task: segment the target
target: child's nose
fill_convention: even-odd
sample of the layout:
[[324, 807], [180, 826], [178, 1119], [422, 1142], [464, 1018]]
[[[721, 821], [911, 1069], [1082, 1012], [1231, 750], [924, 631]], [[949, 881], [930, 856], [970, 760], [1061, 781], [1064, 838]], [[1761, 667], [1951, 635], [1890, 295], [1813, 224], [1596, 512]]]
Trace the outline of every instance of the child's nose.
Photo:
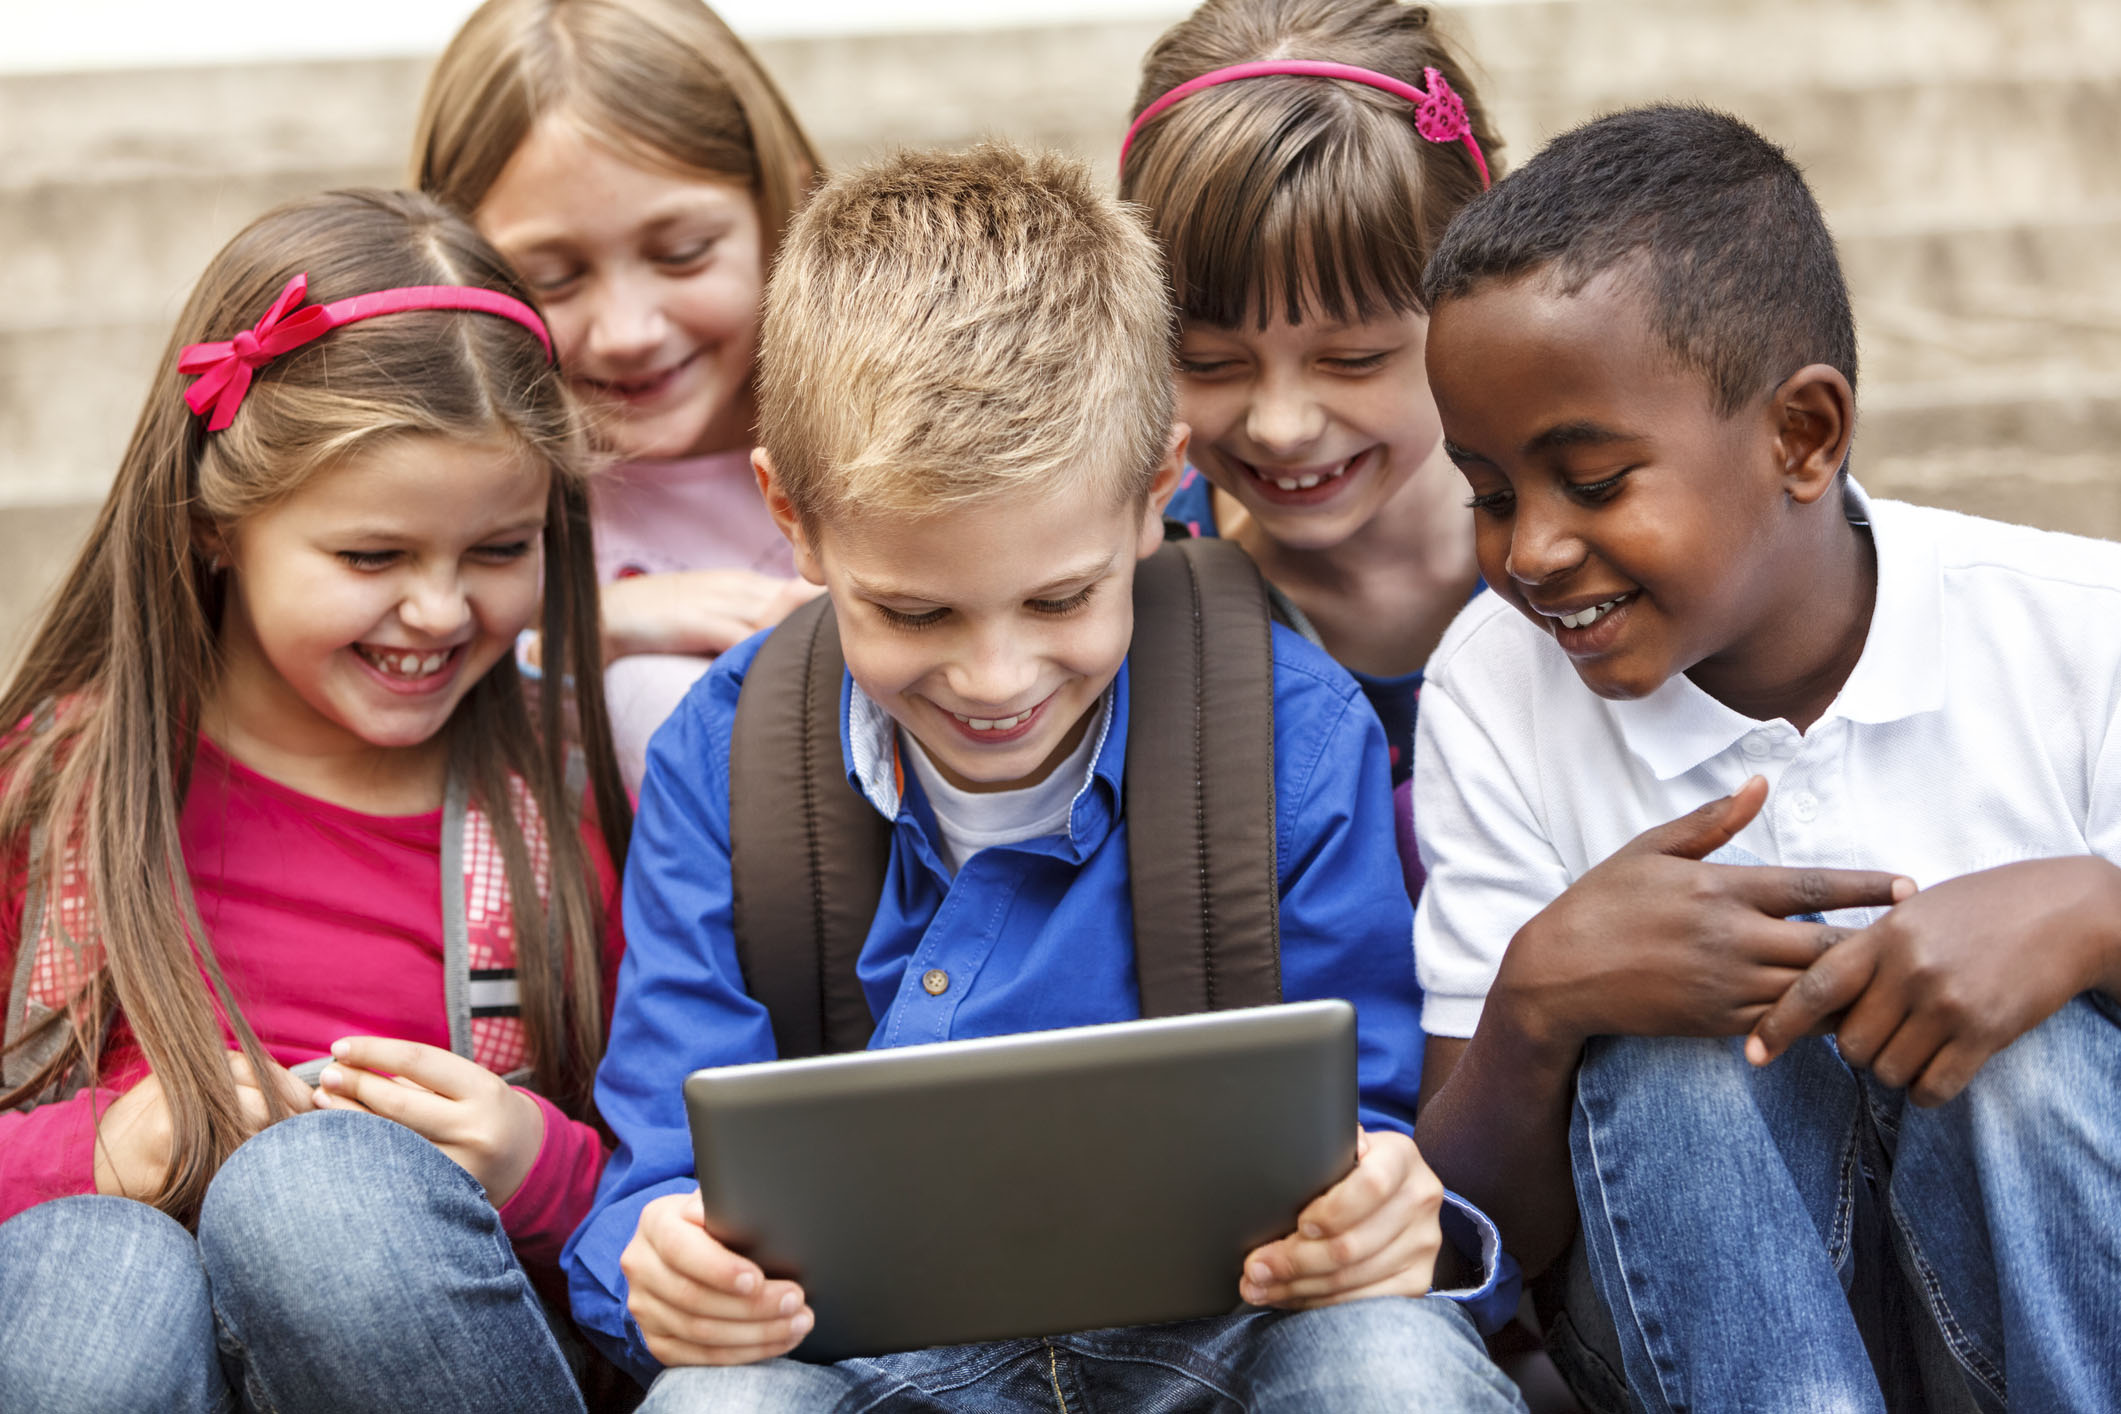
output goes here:
[[459, 631], [470, 619], [470, 603], [460, 582], [453, 576], [424, 577], [416, 583], [399, 606], [399, 617], [408, 629], [422, 635], [438, 638], [447, 637]]
[[1544, 584], [1568, 573], [1582, 563], [1586, 553], [1584, 543], [1563, 517], [1525, 513], [1521, 508], [1511, 527], [1511, 536], [1505, 566], [1512, 580], [1528, 585]]
[[1029, 706], [1021, 699], [1037, 682], [1037, 665], [1031, 658], [1003, 643], [990, 638], [953, 663], [948, 675], [951, 691], [962, 705], [1001, 711]]
[[1249, 440], [1261, 450], [1272, 455], [1287, 457], [1299, 455], [1316, 441], [1324, 429], [1324, 413], [1316, 398], [1309, 395], [1297, 380], [1279, 380], [1262, 383], [1248, 407], [1246, 430]]
[[589, 329], [588, 352], [592, 358], [621, 362], [645, 359], [656, 351], [668, 330], [660, 301], [637, 280], [621, 278], [605, 282], [596, 295]]

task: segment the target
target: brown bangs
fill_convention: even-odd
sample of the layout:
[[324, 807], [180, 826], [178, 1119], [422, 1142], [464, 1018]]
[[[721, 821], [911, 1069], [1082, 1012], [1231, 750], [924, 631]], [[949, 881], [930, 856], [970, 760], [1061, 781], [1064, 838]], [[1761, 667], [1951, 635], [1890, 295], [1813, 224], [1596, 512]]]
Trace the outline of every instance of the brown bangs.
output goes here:
[[1296, 78], [1250, 81], [1196, 95], [1161, 119], [1132, 153], [1122, 194], [1147, 206], [1167, 256], [1174, 297], [1183, 318], [1216, 327], [1264, 326], [1277, 309], [1291, 325], [1312, 317], [1347, 323], [1422, 310], [1421, 274], [1440, 230], [1430, 231], [1424, 208], [1439, 204], [1426, 192], [1425, 142], [1413, 131], [1404, 105], [1386, 97], [1381, 104], [1342, 86]]

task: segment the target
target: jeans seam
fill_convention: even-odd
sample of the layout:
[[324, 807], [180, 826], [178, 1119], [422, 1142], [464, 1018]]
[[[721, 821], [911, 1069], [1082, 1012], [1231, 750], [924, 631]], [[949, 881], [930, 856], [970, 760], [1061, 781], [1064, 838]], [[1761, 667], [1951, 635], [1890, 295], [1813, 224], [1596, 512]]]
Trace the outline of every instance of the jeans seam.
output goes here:
[[1228, 1400], [1241, 1405], [1245, 1402], [1236, 1390], [1229, 1386], [1220, 1367], [1213, 1373], [1169, 1356], [1108, 1345], [1087, 1352], [1070, 1347], [1076, 1355], [1100, 1361], [1152, 1366], [1166, 1370], [1195, 1382]]
[[[1634, 1288], [1637, 1283], [1629, 1271], [1617, 1234], [1612, 1239], [1613, 1260], [1620, 1273], [1620, 1288], [1627, 1298], [1628, 1309], [1626, 1315], [1649, 1359], [1660, 1399], [1666, 1407], [1676, 1410], [1686, 1408], [1684, 1402], [1675, 1399], [1667, 1384], [1668, 1364], [1653, 1348], [1648, 1333], [1642, 1327]], [[1613, 1220], [1610, 1207], [1606, 1200], [1607, 1174], [1601, 1160], [1597, 1138], [1598, 1127], [1579, 1082], [1576, 1088], [1576, 1105], [1585, 1115], [1585, 1144], [1590, 1150], [1592, 1175], [1596, 1183], [1600, 1217], [1609, 1233], [1613, 1233]]]
[[1898, 1201], [1889, 1196], [1888, 1201], [1901, 1237], [1916, 1268], [1923, 1289], [1924, 1303], [1950, 1351], [1961, 1366], [2007, 1406], [2008, 1398], [2004, 1372], [1979, 1350], [1953, 1312], [1942, 1281], [1923, 1255]]

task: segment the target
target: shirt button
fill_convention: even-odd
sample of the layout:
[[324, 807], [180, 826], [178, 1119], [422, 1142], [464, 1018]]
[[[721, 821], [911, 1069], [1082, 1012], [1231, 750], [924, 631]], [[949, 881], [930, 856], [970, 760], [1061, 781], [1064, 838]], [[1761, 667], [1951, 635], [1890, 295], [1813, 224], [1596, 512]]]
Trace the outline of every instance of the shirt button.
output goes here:
[[1742, 750], [1748, 757], [1761, 758], [1770, 754], [1773, 748], [1767, 732], [1756, 732], [1747, 735], [1742, 741]]
[[925, 971], [921, 979], [921, 985], [930, 996], [939, 996], [945, 992], [950, 984], [950, 976], [945, 970], [937, 968]]
[[1817, 817], [1819, 804], [1817, 798], [1809, 792], [1800, 792], [1792, 799], [1792, 812], [1799, 822], [1809, 823]]

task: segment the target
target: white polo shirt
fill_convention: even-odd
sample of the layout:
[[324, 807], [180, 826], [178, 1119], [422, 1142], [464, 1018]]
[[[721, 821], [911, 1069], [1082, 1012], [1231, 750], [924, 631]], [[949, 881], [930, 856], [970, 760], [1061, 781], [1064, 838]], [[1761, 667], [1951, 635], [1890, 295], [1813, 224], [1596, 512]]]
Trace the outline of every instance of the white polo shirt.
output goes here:
[[[2092, 853], [2121, 863], [2121, 546], [1866, 497], [1849, 485], [1850, 519], [1871, 521], [1880, 578], [1872, 622], [1858, 665], [1823, 717], [1801, 736], [1787, 720], [1755, 721], [1721, 704], [1680, 675], [1637, 702], [1604, 701], [1583, 685], [1554, 639], [1494, 595], [1478, 596], [1450, 627], [1428, 667], [1416, 737], [1415, 820], [1428, 877], [1413, 933], [1429, 1034], [1469, 1038], [1508, 942], [1529, 918], [1629, 839], [1763, 774], [1772, 787], [1765, 807], [1720, 858], [1769, 864], [1895, 870], [1925, 885], [2012, 861]], [[1832, 921], [1861, 927], [1882, 910], [1849, 910]]]

